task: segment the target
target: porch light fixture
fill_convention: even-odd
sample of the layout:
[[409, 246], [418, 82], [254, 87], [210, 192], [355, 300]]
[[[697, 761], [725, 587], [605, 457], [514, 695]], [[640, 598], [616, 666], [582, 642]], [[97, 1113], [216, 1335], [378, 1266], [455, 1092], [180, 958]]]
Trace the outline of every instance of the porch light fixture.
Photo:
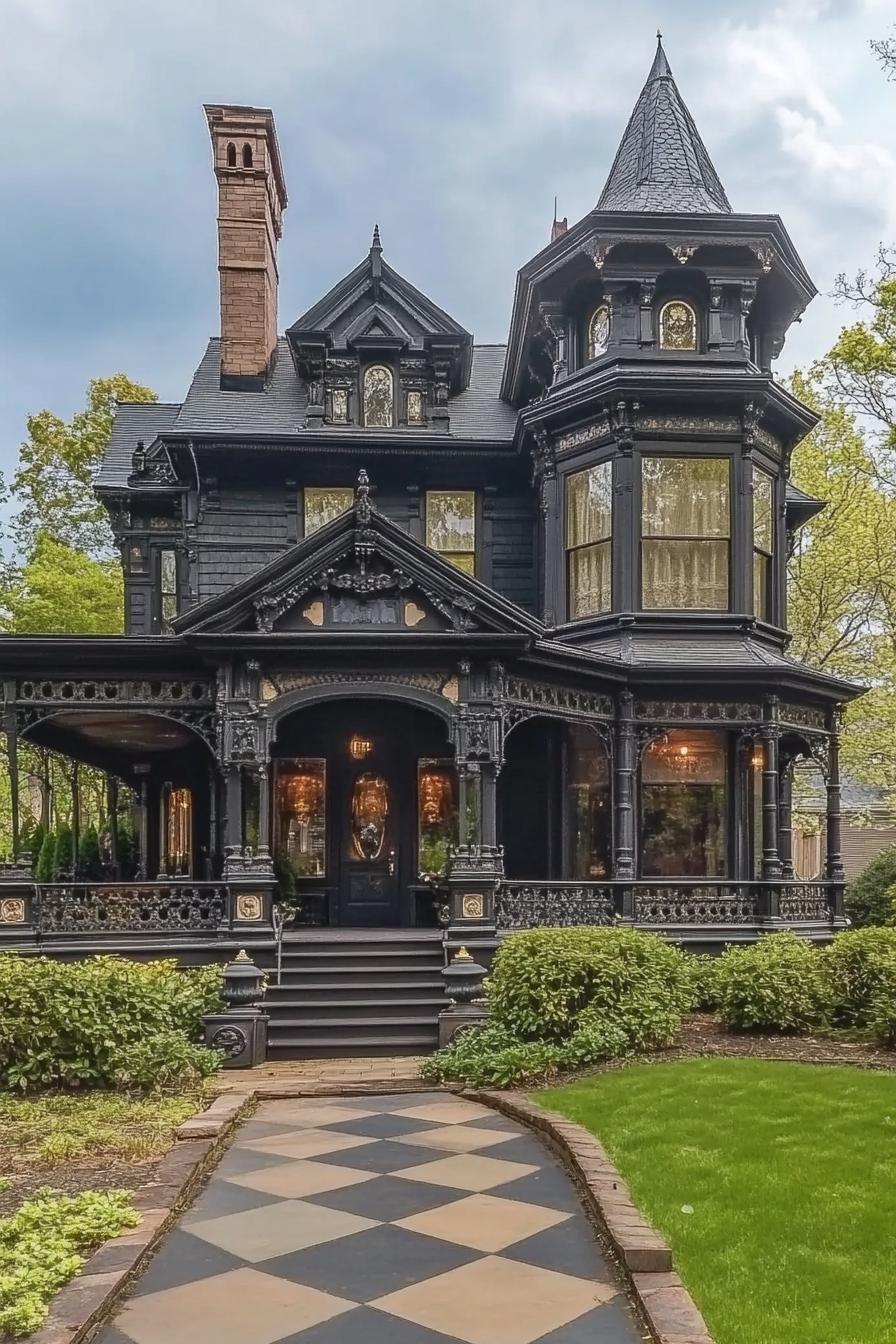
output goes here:
[[349, 745], [349, 751], [352, 758], [356, 760], [362, 760], [372, 753], [373, 747], [373, 743], [371, 739], [357, 735], [353, 735], [350, 740]]
[[688, 744], [673, 744], [666, 742], [656, 746], [655, 750], [667, 769], [677, 774], [684, 775], [692, 774], [698, 771], [700, 767], [699, 760]]

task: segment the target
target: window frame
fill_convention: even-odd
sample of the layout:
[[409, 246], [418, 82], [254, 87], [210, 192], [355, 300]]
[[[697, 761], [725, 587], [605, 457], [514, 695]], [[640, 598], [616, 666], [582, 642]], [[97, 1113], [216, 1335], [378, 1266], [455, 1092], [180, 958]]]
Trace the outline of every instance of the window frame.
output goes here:
[[[163, 633], [171, 633], [171, 623], [181, 613], [181, 572], [179, 552], [175, 546], [161, 545], [156, 548], [155, 567], [155, 583], [158, 605], [158, 618], [159, 630]], [[174, 581], [174, 589], [166, 589], [165, 584], [165, 559], [168, 555], [172, 556]], [[166, 600], [169, 598], [173, 599], [174, 608], [173, 615], [166, 610]]]
[[[674, 294], [661, 298], [658, 302], [656, 308], [656, 344], [658, 350], [675, 354], [689, 355], [699, 353], [702, 346], [701, 317], [698, 305], [689, 297], [679, 294]], [[681, 304], [690, 310], [694, 320], [694, 345], [685, 347], [663, 344], [663, 313], [674, 304]]]
[[[566, 621], [577, 622], [607, 615], [614, 610], [614, 557], [613, 553], [615, 517], [615, 474], [613, 457], [607, 456], [597, 461], [575, 467], [563, 474], [562, 521], [562, 533], [564, 552], [565, 602]], [[569, 541], [569, 529], [570, 513], [569, 504], [570, 486], [573, 479], [601, 469], [609, 471], [609, 529], [606, 536], [572, 545]], [[607, 605], [601, 609], [573, 615], [573, 603], [572, 562], [573, 556], [600, 547], [606, 547], [609, 560], [609, 588]]]
[[[353, 507], [355, 495], [354, 489], [349, 486], [333, 486], [303, 485], [302, 490], [301, 505], [302, 533], [303, 539], [313, 535], [322, 528]], [[348, 501], [345, 508], [324, 523], [319, 524], [309, 530], [308, 525], [308, 496], [318, 493], [344, 493]]]
[[[776, 616], [776, 565], [777, 495], [778, 477], [763, 464], [753, 459], [751, 470], [751, 564], [752, 608], [754, 618], [772, 624]], [[757, 475], [767, 478], [770, 489], [769, 522], [769, 550], [757, 544], [756, 507], [756, 487]], [[756, 591], [756, 567], [759, 556], [763, 558], [766, 587], [764, 609], [760, 610], [759, 596]]]
[[[734, 455], [714, 445], [703, 451], [677, 444], [665, 450], [654, 446], [638, 452], [635, 496], [637, 512], [634, 531], [637, 542], [637, 610], [654, 613], [695, 614], [732, 611], [733, 600], [736, 515]], [[694, 461], [718, 460], [726, 462], [728, 469], [728, 531], [726, 537], [672, 534], [646, 534], [644, 528], [644, 461], [653, 458]], [[724, 607], [685, 606], [667, 607], [645, 605], [644, 556], [644, 541], [725, 543], [727, 547], [727, 601]]]
[[[435, 554], [469, 577], [478, 578], [480, 569], [480, 538], [481, 534], [480, 497], [479, 491], [473, 488], [440, 487], [426, 489], [423, 493], [423, 526], [424, 544]], [[467, 551], [443, 551], [430, 543], [429, 536], [429, 520], [430, 498], [439, 495], [458, 495], [471, 496], [473, 503], [473, 547]], [[473, 569], [468, 570], [457, 564], [451, 557], [457, 555], [471, 555], [473, 559]]]
[[[362, 428], [382, 431], [396, 428], [398, 407], [397, 403], [399, 391], [395, 368], [391, 363], [382, 359], [372, 359], [362, 365], [360, 369], [360, 381], [359, 418]], [[366, 391], [366, 382], [369, 374], [380, 369], [387, 373], [391, 381], [391, 420], [389, 425], [369, 425], [367, 420]]]
[[[725, 729], [701, 725], [693, 727], [678, 724], [669, 726], [665, 733], [649, 742], [641, 754], [637, 774], [636, 841], [638, 878], [644, 881], [711, 881], [723, 882], [729, 880], [736, 862], [737, 840], [734, 830], [736, 783], [733, 772], [733, 763], [736, 752], [732, 734]], [[677, 737], [683, 738], [716, 737], [721, 745], [722, 766], [720, 783], [693, 782], [702, 787], [722, 789], [718, 832], [721, 842], [722, 873], [702, 876], [684, 873], [654, 874], [645, 872], [645, 852], [647, 848], [645, 831], [646, 789], [680, 788], [672, 780], [650, 781], [645, 778], [651, 751], [665, 742], [666, 746]]]
[[[607, 353], [611, 338], [612, 312], [610, 305], [606, 299], [600, 299], [589, 312], [585, 326], [585, 362], [590, 363], [602, 357]], [[598, 315], [602, 311], [606, 313], [607, 321], [607, 343], [601, 351], [592, 353], [592, 327]]]

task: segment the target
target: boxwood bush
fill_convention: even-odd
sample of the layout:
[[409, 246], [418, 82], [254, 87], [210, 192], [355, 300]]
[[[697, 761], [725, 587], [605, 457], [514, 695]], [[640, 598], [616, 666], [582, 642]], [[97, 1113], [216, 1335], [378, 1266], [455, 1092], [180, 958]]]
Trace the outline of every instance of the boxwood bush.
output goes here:
[[821, 953], [823, 971], [831, 993], [833, 1021], [836, 1025], [861, 1028], [870, 1026], [872, 1015], [879, 1013], [881, 997], [893, 993], [896, 982], [896, 929], [870, 926], [840, 933]]
[[425, 1076], [433, 1080], [457, 1079], [473, 1085], [507, 1085], [546, 1077], [562, 1069], [574, 1069], [605, 1059], [669, 1044], [678, 1032], [683, 1014], [693, 1004], [693, 983], [687, 955], [652, 934], [616, 929], [534, 929], [509, 936], [498, 950], [487, 985], [491, 1019], [486, 1028], [469, 1030], [453, 1045], [431, 1057], [424, 1065]]
[[213, 966], [181, 971], [173, 959], [141, 964], [118, 957], [103, 956], [70, 963], [8, 954], [0, 956], [0, 1087], [19, 1089], [52, 1086], [101, 1086], [151, 1083], [154, 1075], [175, 1084], [183, 1067], [188, 1080], [212, 1067], [216, 1056], [192, 1044], [202, 1037], [202, 1014], [220, 1008], [221, 968]]
[[853, 881], [848, 884], [845, 893], [845, 912], [857, 927], [883, 925], [893, 921], [896, 911], [893, 904], [893, 890], [896, 885], [896, 846], [892, 846], [876, 856]]
[[792, 1032], [810, 1029], [826, 1023], [832, 1009], [832, 997], [820, 952], [791, 932], [767, 935], [749, 946], [728, 948], [718, 960], [715, 979], [719, 1018], [727, 1027], [744, 1030], [759, 1029]]

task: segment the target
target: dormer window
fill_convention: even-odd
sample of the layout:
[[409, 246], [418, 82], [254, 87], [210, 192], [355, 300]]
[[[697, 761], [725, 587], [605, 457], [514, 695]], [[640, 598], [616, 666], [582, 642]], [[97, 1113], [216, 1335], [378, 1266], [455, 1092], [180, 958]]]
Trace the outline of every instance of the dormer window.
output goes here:
[[392, 428], [394, 421], [394, 379], [392, 371], [384, 365], [371, 365], [365, 370], [363, 378], [363, 406], [364, 426], [371, 428]]
[[408, 390], [406, 398], [406, 417], [408, 426], [425, 426], [425, 416], [424, 395], [421, 390]]
[[697, 347], [697, 323], [696, 314], [691, 304], [676, 298], [664, 304], [659, 313], [659, 348], [680, 351], [695, 351]]
[[608, 348], [610, 331], [610, 310], [608, 305], [602, 304], [596, 308], [589, 321], [587, 345], [589, 360], [593, 360], [604, 354]]

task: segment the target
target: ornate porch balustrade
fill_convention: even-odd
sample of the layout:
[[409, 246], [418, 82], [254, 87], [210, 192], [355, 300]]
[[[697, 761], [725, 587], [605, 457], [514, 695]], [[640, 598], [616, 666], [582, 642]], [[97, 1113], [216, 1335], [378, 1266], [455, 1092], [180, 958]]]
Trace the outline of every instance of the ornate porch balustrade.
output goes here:
[[212, 882], [140, 883], [39, 885], [35, 887], [33, 920], [38, 936], [111, 932], [213, 933], [218, 931], [229, 914], [229, 893], [226, 885]]
[[842, 883], [832, 882], [729, 881], [713, 879], [658, 879], [638, 881], [607, 880], [599, 883], [567, 881], [500, 881], [495, 898], [495, 922], [501, 932], [539, 927], [605, 926], [617, 923], [658, 929], [679, 926], [755, 926], [778, 927], [782, 924], [830, 923], [841, 914]]

